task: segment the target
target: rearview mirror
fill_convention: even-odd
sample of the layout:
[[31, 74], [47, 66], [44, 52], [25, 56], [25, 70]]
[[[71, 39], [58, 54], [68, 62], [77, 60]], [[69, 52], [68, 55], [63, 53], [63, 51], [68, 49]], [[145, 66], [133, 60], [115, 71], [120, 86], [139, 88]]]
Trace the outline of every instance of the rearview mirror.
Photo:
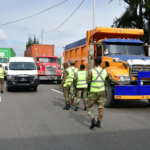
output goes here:
[[9, 67], [5, 66], [5, 70], [8, 70], [8, 68]]
[[38, 65], [37, 70], [40, 70], [40, 67]]

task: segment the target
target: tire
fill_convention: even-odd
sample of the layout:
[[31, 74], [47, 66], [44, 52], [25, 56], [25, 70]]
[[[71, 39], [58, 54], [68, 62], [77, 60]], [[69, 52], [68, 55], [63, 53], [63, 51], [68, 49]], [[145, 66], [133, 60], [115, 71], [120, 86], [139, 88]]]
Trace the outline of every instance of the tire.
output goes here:
[[7, 91], [10, 92], [11, 90], [11, 88], [7, 86]]
[[37, 91], [37, 87], [34, 87], [33, 90], [35, 93]]
[[57, 82], [58, 84], [62, 84], [60, 83], [63, 81], [59, 80]]
[[114, 100], [115, 102], [114, 97], [114, 86], [110, 84], [110, 83], [106, 78], [105, 83], [105, 98], [104, 107], [109, 108], [110, 108], [114, 106]]

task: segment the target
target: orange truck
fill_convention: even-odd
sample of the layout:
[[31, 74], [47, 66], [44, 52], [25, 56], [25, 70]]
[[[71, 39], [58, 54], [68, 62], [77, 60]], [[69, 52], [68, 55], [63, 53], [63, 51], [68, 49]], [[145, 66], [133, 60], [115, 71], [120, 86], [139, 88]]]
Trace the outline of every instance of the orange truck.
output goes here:
[[98, 56], [102, 57], [102, 62], [101, 67], [105, 69], [116, 81], [120, 82], [121, 86], [120, 88], [110, 83], [106, 79], [105, 84], [105, 107], [113, 107], [117, 99], [121, 100], [123, 99], [130, 100], [134, 100], [147, 99], [150, 103], [150, 58], [144, 55], [144, 49], [145, 43], [137, 39], [145, 33], [142, 29], [133, 29], [115, 28], [97, 27], [93, 30], [87, 31], [86, 38], [67, 45], [65, 47], [65, 51], [64, 62], [68, 61], [67, 54], [71, 62], [72, 61], [75, 61], [75, 66], [79, 69], [81, 64], [85, 64], [86, 70], [90, 70], [95, 67], [93, 65], [94, 58]]

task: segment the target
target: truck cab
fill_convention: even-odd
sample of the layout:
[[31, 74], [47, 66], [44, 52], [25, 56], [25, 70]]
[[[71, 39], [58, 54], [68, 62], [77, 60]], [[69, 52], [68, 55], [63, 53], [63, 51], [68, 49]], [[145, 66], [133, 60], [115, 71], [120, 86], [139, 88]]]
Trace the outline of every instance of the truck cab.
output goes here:
[[109, 75], [115, 79], [116, 81], [120, 82], [121, 86], [120, 88], [111, 83], [106, 79], [105, 84], [105, 107], [113, 107], [117, 101], [115, 100], [120, 100], [124, 99], [129, 100], [134, 100], [147, 99], [150, 103], [150, 58], [145, 56], [144, 51], [145, 42], [139, 40], [139, 37], [143, 35], [144, 31], [140, 29], [132, 29], [114, 28], [96, 27], [95, 29], [87, 31], [86, 38], [70, 44], [65, 46], [65, 61], [67, 61], [67, 55], [71, 61], [75, 61], [75, 66], [79, 69], [80, 65], [83, 64], [85, 65], [87, 71], [94, 68], [94, 58], [98, 57], [98, 56], [102, 58], [102, 62], [101, 67], [107, 71]]
[[57, 81], [58, 84], [62, 83], [61, 82], [62, 71], [57, 68], [59, 68], [58, 65], [59, 67], [58, 62], [58, 57], [54, 56], [38, 56], [37, 59], [37, 66], [41, 67], [40, 68], [39, 72], [38, 70], [39, 79], [41, 80], [56, 81]]

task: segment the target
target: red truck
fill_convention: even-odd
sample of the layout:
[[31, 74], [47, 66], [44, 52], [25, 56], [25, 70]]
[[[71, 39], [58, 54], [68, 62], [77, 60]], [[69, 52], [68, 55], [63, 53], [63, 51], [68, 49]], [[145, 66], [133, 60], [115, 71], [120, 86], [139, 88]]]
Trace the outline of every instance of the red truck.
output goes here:
[[28, 48], [24, 53], [24, 56], [27, 57], [33, 57], [38, 67], [39, 65], [40, 69], [38, 72], [39, 77], [39, 81], [40, 80], [57, 81], [58, 84], [60, 84], [62, 79], [62, 72], [63, 71], [59, 70], [58, 57], [56, 56], [54, 56], [54, 45], [35, 44], [34, 44]]

